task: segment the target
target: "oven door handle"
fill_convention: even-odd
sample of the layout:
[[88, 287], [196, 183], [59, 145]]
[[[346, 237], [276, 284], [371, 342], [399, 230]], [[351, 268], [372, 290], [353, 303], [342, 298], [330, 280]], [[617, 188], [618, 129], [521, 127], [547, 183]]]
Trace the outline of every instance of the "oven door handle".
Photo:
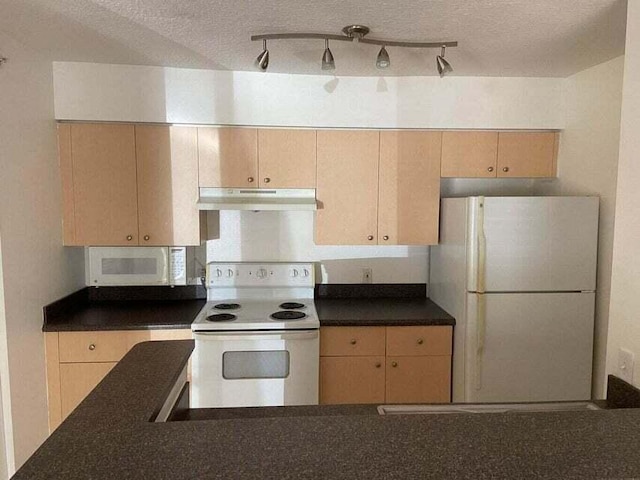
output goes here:
[[200, 338], [203, 340], [215, 340], [234, 341], [239, 340], [243, 341], [250, 340], [312, 340], [318, 338], [319, 334], [319, 330], [306, 330], [304, 331], [284, 331], [262, 332], [249, 331], [240, 333], [236, 332], [194, 332], [194, 339]]

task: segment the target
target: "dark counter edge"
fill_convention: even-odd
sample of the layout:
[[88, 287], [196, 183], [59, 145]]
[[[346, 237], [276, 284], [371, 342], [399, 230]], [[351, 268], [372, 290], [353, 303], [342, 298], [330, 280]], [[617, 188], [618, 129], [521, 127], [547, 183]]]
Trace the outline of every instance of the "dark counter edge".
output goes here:
[[66, 458], [73, 458], [73, 443], [81, 440], [89, 436], [93, 437], [98, 432], [106, 432], [111, 439], [126, 436], [128, 432], [154, 420], [187, 364], [195, 346], [194, 340], [176, 340], [145, 342], [135, 345], [49, 437], [16, 473], [13, 478], [30, 478], [32, 470], [39, 471], [55, 461]]

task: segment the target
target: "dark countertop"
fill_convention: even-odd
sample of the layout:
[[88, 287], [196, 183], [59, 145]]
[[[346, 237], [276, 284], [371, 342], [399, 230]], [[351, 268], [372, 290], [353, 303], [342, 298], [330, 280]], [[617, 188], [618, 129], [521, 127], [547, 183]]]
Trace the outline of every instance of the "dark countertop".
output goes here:
[[[150, 423], [187, 361], [193, 346], [193, 341], [145, 342], [133, 348], [15, 475], [15, 479], [192, 479], [196, 478], [239, 479], [385, 479], [586, 478], [627, 478], [640, 476], [640, 409], [627, 409], [571, 412], [464, 415], [410, 415], [382, 416], [362, 414], [352, 415], [346, 406], [343, 414], [337, 414], [340, 407], [332, 407], [329, 415], [301, 415], [159, 423]], [[325, 407], [306, 407], [319, 412]]]
[[93, 287], [83, 289], [45, 307], [43, 332], [68, 331], [117, 330], [172, 329], [187, 329], [205, 304], [206, 300], [203, 296], [203, 290], [192, 287]]
[[321, 326], [406, 326], [429, 325], [455, 325], [455, 319], [428, 298], [316, 298], [315, 303]]

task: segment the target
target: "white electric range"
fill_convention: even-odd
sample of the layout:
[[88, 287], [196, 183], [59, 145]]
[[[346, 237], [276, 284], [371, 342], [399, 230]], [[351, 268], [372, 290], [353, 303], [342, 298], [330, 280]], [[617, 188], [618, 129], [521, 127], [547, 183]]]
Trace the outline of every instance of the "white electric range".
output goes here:
[[196, 346], [193, 354], [191, 404], [193, 408], [300, 405], [318, 404], [319, 354], [319, 322], [313, 299], [315, 282], [313, 265], [309, 263], [209, 263], [207, 267], [206, 281], [208, 302], [192, 324]]

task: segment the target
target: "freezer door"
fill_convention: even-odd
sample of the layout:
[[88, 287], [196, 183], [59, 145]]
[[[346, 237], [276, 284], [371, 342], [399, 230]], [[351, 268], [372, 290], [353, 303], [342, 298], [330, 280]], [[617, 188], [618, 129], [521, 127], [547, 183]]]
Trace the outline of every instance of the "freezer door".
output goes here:
[[465, 387], [464, 402], [518, 402], [584, 400], [591, 398], [594, 312], [595, 293], [512, 293], [508, 294], [467, 294], [467, 332], [465, 344]]
[[[478, 291], [484, 275], [484, 292], [573, 291], [595, 291], [599, 200], [595, 197], [483, 197], [468, 198], [470, 208], [468, 251], [470, 266], [468, 278], [468, 291]], [[484, 260], [481, 253], [484, 248]]]

